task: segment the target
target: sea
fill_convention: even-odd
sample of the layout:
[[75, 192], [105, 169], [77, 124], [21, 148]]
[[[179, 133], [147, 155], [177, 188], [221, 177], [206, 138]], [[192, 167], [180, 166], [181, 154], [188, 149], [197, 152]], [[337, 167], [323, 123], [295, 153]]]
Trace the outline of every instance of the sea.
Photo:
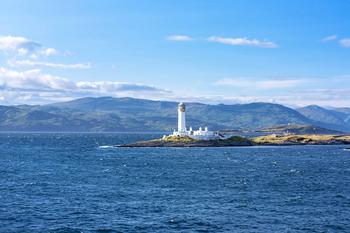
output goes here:
[[1, 133], [0, 138], [0, 232], [33, 233], [40, 232], [64, 233], [97, 232], [103, 233], [122, 232], [272, 232], [350, 232], [350, 151], [344, 146], [285, 146], [206, 148], [119, 148], [114, 145], [155, 138], [161, 134], [81, 133]]

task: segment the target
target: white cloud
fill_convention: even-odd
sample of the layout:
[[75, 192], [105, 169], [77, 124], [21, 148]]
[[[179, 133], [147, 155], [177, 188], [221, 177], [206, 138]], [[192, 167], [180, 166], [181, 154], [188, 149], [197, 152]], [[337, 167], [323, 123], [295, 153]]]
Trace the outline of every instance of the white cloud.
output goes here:
[[74, 84], [66, 79], [60, 77], [54, 76], [48, 74], [44, 74], [38, 69], [34, 69], [21, 72], [7, 69], [0, 67], [0, 85], [3, 90], [30, 90], [37, 91], [60, 90], [64, 90], [74, 88]]
[[164, 89], [157, 88], [153, 86], [135, 83], [124, 82], [104, 81], [97, 81], [93, 82], [85, 81], [81, 81], [76, 83], [76, 87], [80, 90], [98, 92], [111, 94], [117, 92], [141, 92], [145, 93], [150, 92], [169, 93], [171, 92]]
[[35, 69], [24, 71], [15, 71], [0, 67], [0, 100], [3, 104], [42, 103], [46, 103], [54, 101], [62, 101], [70, 99], [88, 96], [107, 96], [121, 97], [128, 96], [138, 98], [160, 99], [172, 95], [172, 92], [167, 90], [148, 85], [135, 83], [124, 82], [102, 81], [95, 82], [93, 81], [86, 81], [74, 82], [64, 78], [44, 73], [39, 69]]
[[192, 37], [185, 35], [170, 35], [166, 37], [166, 40], [175, 41], [192, 41], [193, 39]]
[[325, 37], [320, 41], [325, 42], [333, 41], [337, 39], [337, 35], [332, 35]]
[[257, 80], [238, 78], [224, 78], [226, 79], [221, 79], [217, 81], [213, 84], [223, 86], [231, 86], [240, 88], [261, 89], [282, 89], [289, 88], [297, 86], [306, 82], [305, 80], [295, 79], [281, 79], [261, 80]]
[[350, 107], [350, 89], [348, 88], [346, 89], [306, 89], [302, 91], [296, 90], [287, 92], [283, 95], [273, 95], [271, 92], [271, 95], [233, 95], [229, 96], [217, 95], [182, 96], [178, 96], [172, 99], [176, 101], [195, 102], [207, 103], [212, 104], [218, 104], [222, 103], [227, 104], [242, 104], [258, 102], [263, 102], [281, 104], [288, 106], [296, 107], [297, 106], [301, 107], [302, 106], [313, 105], [339, 107]]
[[212, 36], [207, 39], [209, 40], [207, 41], [220, 43], [235, 46], [251, 46], [263, 48], [276, 48], [279, 46], [275, 43], [270, 41], [265, 41], [267, 40], [261, 41], [256, 39], [238, 38], [228, 38]]
[[279, 103], [284, 104], [291, 104], [301, 106], [312, 105], [316, 104], [322, 106], [345, 107], [350, 107], [350, 88], [333, 88], [335, 89], [326, 88], [324, 89], [313, 89], [297, 90], [294, 92], [282, 97], [277, 95], [275, 98]]
[[91, 68], [91, 64], [89, 63], [82, 63], [70, 64], [66, 64], [54, 63], [37, 61], [29, 60], [9, 60], [8, 63], [8, 65], [15, 67], [24, 66], [37, 66], [53, 68], [62, 69], [89, 69]]
[[23, 56], [27, 56], [30, 58], [36, 59], [40, 56], [44, 56], [46, 57], [48, 56], [57, 55], [58, 53], [57, 49], [53, 48], [42, 48], [42, 46], [40, 43], [36, 42], [24, 37], [10, 36], [1, 36], [0, 39], [0, 51], [4, 52], [8, 55]]
[[343, 47], [349, 48], [350, 46], [350, 38], [345, 38], [340, 40], [339, 41], [340, 45]]
[[46, 48], [48, 49], [44, 49], [41, 51], [40, 52], [42, 55], [47, 56], [57, 55], [58, 53], [58, 51], [54, 48]]
[[21, 56], [26, 56], [29, 52], [27, 49], [23, 48], [19, 48], [17, 51], [17, 54]]
[[[342, 38], [344, 39], [340, 39], [336, 42], [338, 42], [340, 46], [347, 48], [350, 48], [350, 38]], [[327, 37], [326, 37], [321, 40], [323, 42], [335, 41], [338, 38], [337, 35], [332, 35]]]
[[7, 62], [8, 65], [14, 67], [43, 67], [59, 69], [91, 69], [91, 63], [82, 63], [68, 64], [53, 62], [46, 61], [48, 57], [60, 54], [64, 56], [68, 56], [72, 55], [72, 52], [67, 51], [63, 53], [59, 52], [57, 49], [50, 47], [46, 48], [42, 48], [41, 44], [33, 41], [24, 37], [8, 36], [0, 36], [0, 52], [4, 52], [4, 53], [9, 60]]
[[[335, 89], [308, 89], [303, 86], [303, 89], [297, 88], [292, 88], [310, 80], [306, 79], [299, 80], [295, 79], [284, 79], [262, 80], [258, 81], [239, 78], [233, 79], [222, 79], [216, 82], [216, 85], [234, 86], [240, 88], [246, 88], [246, 90], [252, 90], [253, 95], [197, 95], [193, 92], [187, 93], [175, 92], [150, 85], [137, 83], [110, 81], [81, 81], [75, 82], [62, 77], [45, 73], [39, 69], [34, 69], [23, 71], [17, 71], [0, 67], [0, 104], [40, 104], [71, 100], [72, 99], [90, 96], [96, 96], [129, 97], [160, 100], [183, 101], [192, 101], [215, 104], [220, 103], [231, 104], [236, 103], [267, 102], [278, 103], [293, 106], [297, 105], [301, 106], [313, 104], [338, 107], [343, 106], [350, 106], [350, 88]], [[257, 95], [255, 89], [280, 89], [284, 92], [262, 92], [266, 94]]]
[[13, 52], [19, 55], [26, 55], [29, 53], [33, 52], [41, 47], [41, 44], [35, 42], [23, 37], [9, 36], [4, 36], [0, 37], [0, 50], [6, 52]]

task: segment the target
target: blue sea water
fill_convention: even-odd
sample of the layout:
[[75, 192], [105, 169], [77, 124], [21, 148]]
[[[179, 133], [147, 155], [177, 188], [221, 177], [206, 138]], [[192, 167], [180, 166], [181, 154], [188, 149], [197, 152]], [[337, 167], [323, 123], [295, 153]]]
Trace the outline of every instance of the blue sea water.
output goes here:
[[160, 135], [140, 134], [0, 134], [0, 232], [189, 232], [350, 232], [350, 151], [344, 150], [345, 146], [307, 146], [216, 148], [113, 148], [112, 145], [157, 137]]

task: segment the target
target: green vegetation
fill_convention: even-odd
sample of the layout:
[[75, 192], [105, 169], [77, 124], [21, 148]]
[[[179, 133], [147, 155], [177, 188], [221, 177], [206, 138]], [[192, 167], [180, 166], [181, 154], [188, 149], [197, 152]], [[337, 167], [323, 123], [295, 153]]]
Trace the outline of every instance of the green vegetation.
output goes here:
[[[116, 131], [123, 132], [144, 131], [171, 132], [177, 123], [177, 103], [175, 102], [145, 100], [128, 98], [120, 98], [103, 97], [99, 98], [84, 98], [66, 102], [48, 105], [38, 106], [0, 106], [0, 130], [5, 131], [58, 131], [111, 132]], [[236, 105], [209, 105], [197, 103], [187, 103], [187, 122], [194, 128], [201, 126], [208, 126], [211, 130], [230, 129], [255, 129], [267, 127], [279, 124], [296, 123], [308, 123], [309, 120], [294, 110], [277, 104], [260, 103]]]
[[194, 139], [187, 136], [180, 137], [176, 136], [168, 136], [162, 139], [157, 139], [159, 140], [168, 142], [172, 142], [179, 143], [177, 142], [186, 143], [190, 143], [200, 141], [195, 139]]
[[[160, 139], [156, 139], [156, 140], [168, 142], [183, 143], [190, 143], [204, 141], [202, 140], [194, 139], [190, 137], [186, 136], [178, 137], [179, 136], [174, 136], [170, 135], [172, 136], [167, 136], [164, 138]], [[234, 136], [227, 139], [216, 139], [210, 140], [208, 141], [226, 142], [237, 142], [239, 143], [250, 142], [252, 141], [246, 138], [237, 136]]]
[[233, 136], [227, 139], [225, 139], [226, 141], [235, 142], [240, 142], [242, 143], [247, 142], [251, 142], [251, 141], [250, 139], [238, 136]]
[[266, 145], [273, 144], [277, 145], [300, 144], [345, 144], [350, 143], [350, 136], [327, 135], [281, 135], [283, 136], [275, 135], [270, 135], [266, 136], [263, 136], [252, 138], [252, 142], [259, 145]]

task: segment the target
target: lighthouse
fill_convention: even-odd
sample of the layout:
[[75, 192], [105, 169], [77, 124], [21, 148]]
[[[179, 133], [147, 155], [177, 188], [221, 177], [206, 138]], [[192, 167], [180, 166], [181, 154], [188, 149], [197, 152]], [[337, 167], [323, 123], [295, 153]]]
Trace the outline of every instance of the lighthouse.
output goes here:
[[180, 102], [182, 103], [179, 103], [178, 108], [178, 133], [182, 134], [186, 134], [187, 133], [186, 126], [185, 112], [186, 108], [184, 103]]
[[178, 128], [176, 132], [176, 130], [171, 134], [167, 136], [165, 135], [164, 134], [163, 138], [172, 137], [189, 137], [194, 139], [205, 140], [217, 139], [224, 138], [217, 132], [211, 131], [210, 132], [206, 126], [204, 130], [200, 127], [199, 126], [199, 130], [193, 130], [190, 126], [189, 131], [187, 131], [186, 124], [186, 120], [185, 116], [186, 108], [185, 104], [181, 102], [181, 103], [178, 104]]

